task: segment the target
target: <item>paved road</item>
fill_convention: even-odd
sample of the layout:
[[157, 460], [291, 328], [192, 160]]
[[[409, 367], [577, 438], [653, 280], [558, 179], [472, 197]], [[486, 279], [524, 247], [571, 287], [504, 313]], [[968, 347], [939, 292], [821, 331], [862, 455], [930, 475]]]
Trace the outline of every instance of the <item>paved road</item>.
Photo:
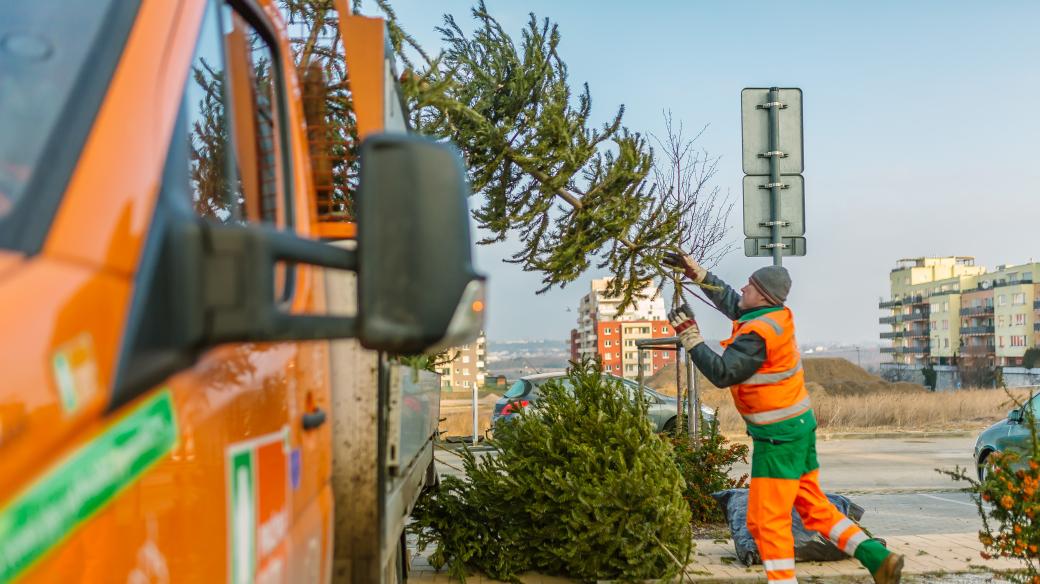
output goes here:
[[[982, 527], [975, 506], [968, 494], [959, 491], [968, 485], [935, 472], [936, 468], [952, 470], [957, 466], [973, 468], [972, 454], [975, 436], [949, 437], [868, 438], [819, 440], [817, 447], [821, 468], [821, 484], [827, 492], [844, 494], [865, 509], [863, 524], [878, 536], [911, 535], [976, 532]], [[733, 470], [737, 473], [749, 472], [749, 466], [741, 464]]]
[[[967, 484], [954, 481], [932, 469], [972, 466], [973, 436], [960, 437], [928, 438], [911, 437], [899, 439], [887, 438], [822, 440], [818, 442], [818, 453], [821, 464], [821, 484], [827, 492], [845, 494], [866, 510], [863, 520], [865, 526], [879, 536], [912, 535], [974, 532], [982, 527], [974, 504], [966, 493], [958, 492]], [[462, 474], [446, 465], [461, 467], [461, 460], [454, 454], [438, 451], [439, 469], [442, 474]], [[750, 471], [748, 465], [738, 465], [733, 472], [737, 474]]]
[[[957, 466], [973, 468], [972, 456], [975, 436], [926, 438], [913, 437], [903, 438], [872, 438], [819, 440], [816, 446], [821, 466], [821, 483], [825, 490], [844, 493], [902, 493], [928, 490], [933, 491], [959, 490], [966, 486], [934, 471], [935, 467], [952, 470]], [[737, 473], [749, 472], [749, 465], [738, 465], [733, 470]]]

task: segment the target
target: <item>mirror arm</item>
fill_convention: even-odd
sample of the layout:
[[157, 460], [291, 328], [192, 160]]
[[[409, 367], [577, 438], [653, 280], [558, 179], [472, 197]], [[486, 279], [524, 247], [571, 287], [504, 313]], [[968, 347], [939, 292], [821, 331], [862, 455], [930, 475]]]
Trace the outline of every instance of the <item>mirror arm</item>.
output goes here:
[[355, 337], [357, 332], [356, 318], [350, 317], [289, 314], [280, 309], [275, 296], [275, 264], [279, 261], [352, 271], [357, 270], [357, 255], [355, 251], [300, 238], [292, 234], [261, 226], [218, 225], [206, 223], [203, 229], [204, 234], [202, 298], [206, 314], [205, 337], [210, 343], [255, 341], [312, 340]]

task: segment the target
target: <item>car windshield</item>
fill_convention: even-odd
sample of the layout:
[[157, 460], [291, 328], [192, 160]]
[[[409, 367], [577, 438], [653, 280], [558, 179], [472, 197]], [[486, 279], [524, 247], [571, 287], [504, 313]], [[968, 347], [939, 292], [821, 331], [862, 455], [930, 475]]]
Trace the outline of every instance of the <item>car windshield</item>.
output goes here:
[[[29, 186], [37, 172], [50, 172], [48, 159], [61, 154], [62, 136], [68, 121], [64, 116], [77, 107], [77, 88], [81, 81], [92, 77], [97, 57], [94, 50], [97, 41], [106, 35], [106, 23], [111, 9], [120, 0], [93, 0], [89, 2], [67, 2], [63, 0], [34, 0], [30, 2], [9, 2], [4, 4], [4, 15], [0, 23], [0, 124], [0, 136], [0, 221], [28, 194]], [[76, 112], [93, 118], [94, 112]]]
[[506, 392], [504, 395], [505, 398], [519, 398], [526, 394], [530, 385], [526, 380], [517, 380]]

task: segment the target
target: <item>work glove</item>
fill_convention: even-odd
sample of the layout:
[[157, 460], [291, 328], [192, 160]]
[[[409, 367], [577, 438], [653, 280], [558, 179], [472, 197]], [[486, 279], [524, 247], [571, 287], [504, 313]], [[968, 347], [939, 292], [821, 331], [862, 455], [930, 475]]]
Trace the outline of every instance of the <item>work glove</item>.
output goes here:
[[671, 324], [674, 328], [684, 348], [689, 352], [694, 347], [704, 342], [694, 315], [693, 311], [688, 304], [684, 303], [680, 307], [669, 312], [668, 316]]
[[662, 262], [669, 267], [681, 269], [688, 278], [693, 281], [699, 283], [703, 281], [707, 274], [707, 270], [698, 263], [689, 255], [681, 254], [670, 252], [665, 252]]

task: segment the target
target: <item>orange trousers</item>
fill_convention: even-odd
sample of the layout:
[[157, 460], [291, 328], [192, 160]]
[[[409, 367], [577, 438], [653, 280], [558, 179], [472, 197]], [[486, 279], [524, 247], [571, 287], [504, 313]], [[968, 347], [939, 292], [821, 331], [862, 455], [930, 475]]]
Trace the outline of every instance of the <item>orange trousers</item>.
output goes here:
[[795, 508], [807, 529], [821, 533], [850, 556], [855, 556], [858, 547], [868, 539], [865, 533], [841, 512], [827, 499], [819, 485], [817, 469], [804, 474], [798, 479], [788, 479], [757, 477], [751, 478], [747, 516], [747, 525], [757, 545], [765, 568], [768, 581], [775, 584], [796, 584], [793, 534], [790, 509]]

